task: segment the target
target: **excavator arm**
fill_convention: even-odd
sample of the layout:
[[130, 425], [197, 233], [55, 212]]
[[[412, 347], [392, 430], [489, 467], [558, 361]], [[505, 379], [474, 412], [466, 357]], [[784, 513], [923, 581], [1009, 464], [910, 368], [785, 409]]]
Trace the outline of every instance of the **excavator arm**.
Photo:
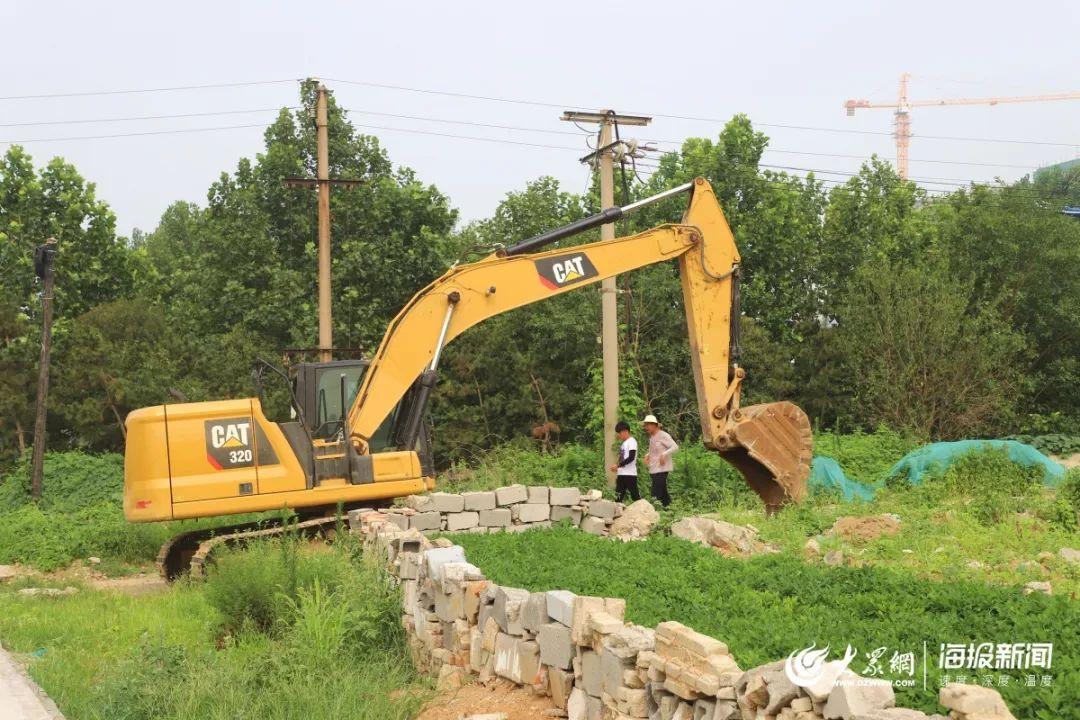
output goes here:
[[[811, 430], [805, 414], [791, 403], [783, 402], [740, 408], [739, 401], [743, 370], [731, 362], [730, 345], [738, 320], [736, 283], [739, 254], [729, 227], [709, 183], [700, 178], [686, 185], [621, 209], [615, 208], [503, 250], [474, 263], [456, 266], [415, 295], [393, 320], [378, 347], [348, 415], [347, 430], [356, 453], [365, 454], [373, 434], [408, 392], [414, 390], [405, 422], [405, 447], [413, 447], [435, 378], [440, 354], [451, 340], [487, 318], [656, 263], [678, 260], [692, 363], [704, 445], [719, 452], [738, 469], [770, 508], [789, 500], [803, 499], [811, 456]], [[656, 227], [643, 233], [566, 248], [538, 251], [540, 247], [612, 220], [629, 211], [681, 192], [690, 192], [690, 201], [681, 223]]]

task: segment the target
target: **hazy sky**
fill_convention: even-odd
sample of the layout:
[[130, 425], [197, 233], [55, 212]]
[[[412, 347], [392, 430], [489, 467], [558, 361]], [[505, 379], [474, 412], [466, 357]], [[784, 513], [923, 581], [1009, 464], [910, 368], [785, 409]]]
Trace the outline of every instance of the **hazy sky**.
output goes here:
[[[328, 82], [354, 123], [558, 146], [545, 148], [374, 129], [393, 159], [447, 192], [466, 220], [489, 215], [504, 194], [548, 173], [576, 192], [585, 187], [584, 137], [558, 118], [562, 108], [612, 107], [621, 111], [724, 119], [743, 111], [756, 123], [885, 132], [893, 126], [890, 110], [873, 110], [846, 117], [841, 103], [851, 96], [895, 100], [899, 73], [911, 72], [911, 99], [1036, 94], [1080, 89], [1080, 2], [919, 2], [571, 2], [255, 2], [63, 2], [4, 0], [0, 4], [5, 72], [0, 77], [0, 97], [293, 79], [310, 76], [551, 103], [547, 106], [483, 101]], [[269, 123], [274, 111], [154, 120], [43, 125], [29, 123], [268, 109], [298, 103], [295, 81], [244, 87], [0, 101], [0, 140], [49, 139], [25, 144], [39, 165], [58, 154], [73, 162], [117, 213], [120, 232], [154, 228], [162, 211], [176, 199], [205, 203], [205, 191], [218, 174], [262, 148], [262, 128], [60, 141], [56, 138]], [[935, 189], [963, 180], [1015, 179], [1035, 168], [1080, 154], [1080, 101], [989, 106], [914, 109], [911, 175]], [[850, 172], [869, 154], [894, 158], [894, 141], [887, 135], [822, 132], [762, 125], [772, 140], [765, 164]], [[721, 124], [659, 117], [637, 137], [671, 141], [717, 134]], [[366, 111], [540, 129], [526, 132], [381, 116]], [[934, 140], [920, 134], [1077, 144], [1072, 146]]]

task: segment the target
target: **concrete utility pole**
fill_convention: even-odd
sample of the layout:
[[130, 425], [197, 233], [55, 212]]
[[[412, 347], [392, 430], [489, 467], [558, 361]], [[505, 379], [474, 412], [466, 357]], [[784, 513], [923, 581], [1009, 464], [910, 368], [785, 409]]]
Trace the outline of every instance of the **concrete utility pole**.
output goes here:
[[57, 240], [50, 237], [45, 243], [36, 249], [34, 258], [35, 272], [43, 282], [42, 299], [43, 321], [37, 393], [37, 400], [31, 470], [31, 493], [35, 500], [41, 497], [43, 488], [43, 459], [45, 443], [46, 418], [53, 307], [53, 296], [54, 280], [53, 263], [56, 252]]
[[319, 309], [319, 358], [322, 363], [332, 360], [331, 285], [330, 201], [327, 92], [325, 84], [319, 83], [317, 90], [316, 119], [317, 141], [318, 224], [318, 287]]
[[[603, 372], [604, 422], [603, 437], [605, 470], [609, 487], [615, 487], [615, 473], [607, 469], [618, 461], [614, 445], [615, 438], [614, 427], [618, 421], [619, 395], [617, 290], [616, 277], [603, 279], [601, 287], [602, 315], [602, 366]], [[565, 121], [599, 123], [600, 129], [597, 151], [583, 158], [583, 163], [598, 159], [601, 210], [614, 206], [613, 146], [612, 131], [615, 124], [643, 126], [651, 122], [651, 117], [620, 115], [610, 110], [599, 113], [565, 111], [561, 119]], [[601, 241], [615, 238], [615, 227], [613, 223], [601, 225]]]
[[319, 81], [317, 88], [315, 119], [317, 148], [316, 155], [316, 176], [314, 180], [302, 178], [287, 178], [283, 181], [286, 187], [316, 187], [318, 195], [318, 326], [319, 330], [318, 351], [320, 363], [332, 360], [333, 342], [332, 333], [331, 240], [330, 192], [333, 185], [352, 187], [362, 184], [360, 180], [331, 180], [329, 176], [328, 97], [327, 87]]

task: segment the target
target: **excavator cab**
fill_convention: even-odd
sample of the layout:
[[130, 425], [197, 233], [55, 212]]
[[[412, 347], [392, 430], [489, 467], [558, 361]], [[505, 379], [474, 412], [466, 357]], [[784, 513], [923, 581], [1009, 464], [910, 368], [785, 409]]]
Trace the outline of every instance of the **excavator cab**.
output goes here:
[[[370, 363], [366, 360], [336, 360], [324, 362], [294, 364], [291, 369], [293, 394], [301, 407], [303, 416], [307, 421], [312, 438], [326, 440], [337, 436], [343, 429], [343, 418], [354, 400], [364, 375]], [[346, 378], [342, 387], [342, 376]]]

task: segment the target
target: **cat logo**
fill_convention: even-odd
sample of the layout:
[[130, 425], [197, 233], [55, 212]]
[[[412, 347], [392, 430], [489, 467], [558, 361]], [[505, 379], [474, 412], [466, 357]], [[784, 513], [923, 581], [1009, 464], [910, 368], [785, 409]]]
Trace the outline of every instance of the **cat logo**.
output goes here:
[[254, 454], [252, 446], [251, 420], [247, 417], [240, 417], [205, 421], [206, 457], [211, 466], [219, 470], [254, 466]]
[[597, 277], [598, 272], [585, 253], [571, 254], [537, 260], [535, 262], [540, 281], [547, 288], [554, 290]]
[[229, 447], [234, 448], [247, 446], [250, 423], [246, 422], [223, 425], [215, 425], [211, 427], [211, 437], [212, 443], [215, 448]]

